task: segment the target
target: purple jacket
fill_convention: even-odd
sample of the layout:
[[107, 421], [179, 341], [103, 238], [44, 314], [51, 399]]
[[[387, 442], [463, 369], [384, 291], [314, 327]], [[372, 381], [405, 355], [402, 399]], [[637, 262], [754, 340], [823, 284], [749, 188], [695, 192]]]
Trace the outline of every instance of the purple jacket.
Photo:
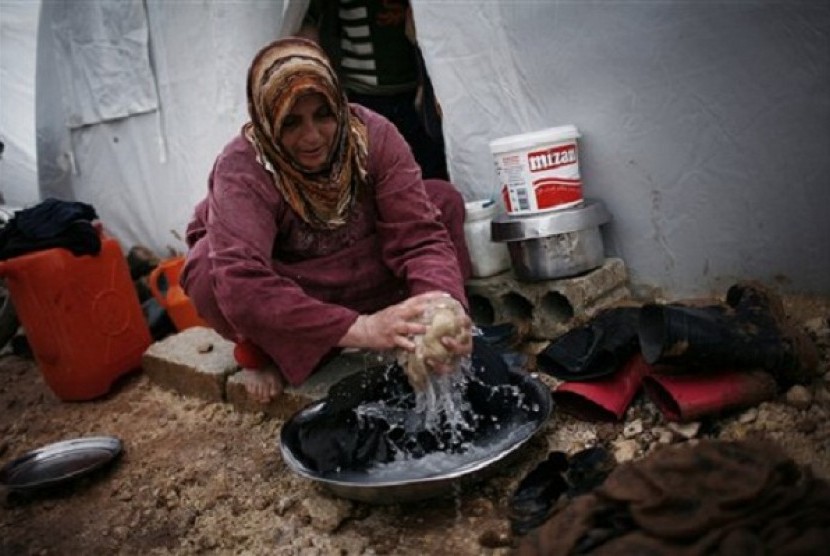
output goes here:
[[351, 105], [357, 115], [367, 125], [369, 141], [369, 186], [354, 206], [347, 224], [334, 231], [315, 230], [304, 223], [283, 199], [266, 170], [256, 161], [253, 147], [240, 135], [229, 143], [217, 159], [210, 175], [208, 197], [198, 205], [187, 232], [188, 258], [181, 282], [202, 316], [224, 336], [235, 341], [247, 339], [260, 347], [274, 360], [287, 380], [294, 385], [301, 383], [336, 345], [360, 313], [372, 313], [411, 295], [441, 289], [466, 304], [462, 278], [453, 244], [424, 188], [419, 169], [405, 141], [390, 121], [360, 106]]

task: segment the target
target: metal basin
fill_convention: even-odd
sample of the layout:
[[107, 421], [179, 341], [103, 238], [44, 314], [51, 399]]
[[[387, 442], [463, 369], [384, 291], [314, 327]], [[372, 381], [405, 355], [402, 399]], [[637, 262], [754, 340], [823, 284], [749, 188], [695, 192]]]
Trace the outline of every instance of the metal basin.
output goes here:
[[437, 452], [411, 461], [411, 468], [404, 478], [388, 476], [374, 469], [362, 470], [340, 469], [336, 472], [320, 473], [304, 463], [299, 431], [303, 424], [314, 421], [325, 411], [326, 399], [313, 403], [292, 416], [282, 427], [280, 438], [280, 448], [284, 461], [296, 473], [325, 487], [337, 496], [354, 500], [376, 504], [390, 504], [456, 495], [464, 486], [487, 478], [507, 464], [535, 434], [551, 414], [552, 405], [550, 389], [535, 377], [522, 371], [509, 370], [509, 381], [520, 390], [525, 407], [533, 408], [527, 414], [523, 413], [521, 422], [510, 420], [498, 434], [489, 434], [472, 440], [474, 448], [467, 454], [459, 456]]
[[502, 214], [491, 222], [492, 240], [507, 243], [513, 269], [518, 278], [528, 281], [535, 281], [560, 278], [577, 275], [601, 266], [604, 260], [604, 248], [599, 226], [609, 221], [610, 216], [600, 201], [587, 200], [580, 206], [527, 216], [519, 216]]

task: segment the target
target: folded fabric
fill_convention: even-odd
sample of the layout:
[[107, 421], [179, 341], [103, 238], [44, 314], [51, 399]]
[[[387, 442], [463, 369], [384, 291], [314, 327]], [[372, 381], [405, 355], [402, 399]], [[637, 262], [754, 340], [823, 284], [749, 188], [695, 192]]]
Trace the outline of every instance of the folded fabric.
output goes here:
[[101, 251], [101, 241], [99, 232], [91, 222], [98, 218], [93, 206], [84, 203], [61, 201], [54, 199], [48, 199], [37, 205], [15, 212], [13, 217], [0, 232], [0, 261], [38, 251], [54, 248], [66, 248], [76, 255], [97, 254]]
[[773, 443], [758, 441], [733, 442], [717, 440], [702, 440], [698, 443], [663, 447], [645, 458], [617, 466], [600, 487], [568, 503], [545, 523], [522, 539], [516, 552], [519, 556], [580, 554], [611, 555], [646, 554], [658, 556], [688, 556], [710, 554], [778, 554], [803, 555], [824, 553], [830, 541], [830, 483], [814, 477], [809, 469], [800, 467]]
[[552, 394], [555, 406], [565, 412], [587, 421], [616, 421], [622, 419], [628, 407], [639, 391], [644, 376], [650, 372], [650, 367], [644, 360], [641, 354], [637, 353], [628, 360], [618, 371], [607, 377], [589, 381], [566, 381], [557, 386]]
[[759, 370], [749, 371], [721, 370], [712, 372], [699, 372], [681, 375], [663, 375], [655, 373], [650, 374], [643, 379], [644, 390], [649, 398], [669, 421], [686, 422], [752, 406], [775, 397], [779, 386], [773, 376], [767, 372]]
[[537, 355], [537, 366], [539, 370], [562, 380], [589, 380], [610, 375], [619, 369], [639, 348], [637, 329], [639, 314], [639, 307], [617, 307], [602, 311], [586, 324], [572, 329], [555, 340]]

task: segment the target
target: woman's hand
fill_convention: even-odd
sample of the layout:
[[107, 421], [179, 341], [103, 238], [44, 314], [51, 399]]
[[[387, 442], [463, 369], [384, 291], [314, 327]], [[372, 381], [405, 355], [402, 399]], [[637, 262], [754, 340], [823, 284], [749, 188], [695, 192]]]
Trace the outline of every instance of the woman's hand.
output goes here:
[[370, 315], [360, 315], [340, 341], [339, 346], [344, 347], [351, 347], [376, 350], [388, 350], [398, 348], [411, 352], [415, 350], [415, 345], [412, 336], [424, 334], [427, 327], [419, 321], [428, 303], [432, 300], [447, 296], [442, 292], [429, 292], [417, 295]]
[[445, 336], [441, 337], [440, 341], [447, 351], [453, 355], [450, 361], [434, 360], [427, 357], [426, 364], [437, 374], [449, 374], [456, 370], [458, 359], [464, 357], [471, 355], [473, 346], [472, 335], [472, 320], [465, 314], [461, 319], [462, 332], [454, 336]]

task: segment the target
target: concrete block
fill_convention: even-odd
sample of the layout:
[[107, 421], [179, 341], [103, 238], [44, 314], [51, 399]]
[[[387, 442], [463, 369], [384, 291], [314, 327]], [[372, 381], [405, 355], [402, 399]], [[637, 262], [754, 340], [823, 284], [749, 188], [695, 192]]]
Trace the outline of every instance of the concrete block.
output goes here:
[[579, 315], [590, 315], [598, 310], [632, 297], [629, 289], [627, 271], [622, 260], [617, 258], [607, 258], [601, 267], [582, 275], [569, 278], [531, 282], [521, 281], [510, 271], [488, 278], [469, 280], [466, 284], [472, 319], [476, 324], [485, 325], [510, 321], [519, 324], [530, 323], [530, 339], [548, 340], [553, 339], [568, 330], [571, 319]]
[[193, 327], [167, 337], [151, 345], [142, 356], [142, 368], [153, 382], [163, 387], [185, 395], [199, 398], [207, 401], [220, 402], [225, 400], [225, 383], [227, 376], [237, 371], [238, 367], [233, 357], [233, 343], [224, 339], [211, 328]]

